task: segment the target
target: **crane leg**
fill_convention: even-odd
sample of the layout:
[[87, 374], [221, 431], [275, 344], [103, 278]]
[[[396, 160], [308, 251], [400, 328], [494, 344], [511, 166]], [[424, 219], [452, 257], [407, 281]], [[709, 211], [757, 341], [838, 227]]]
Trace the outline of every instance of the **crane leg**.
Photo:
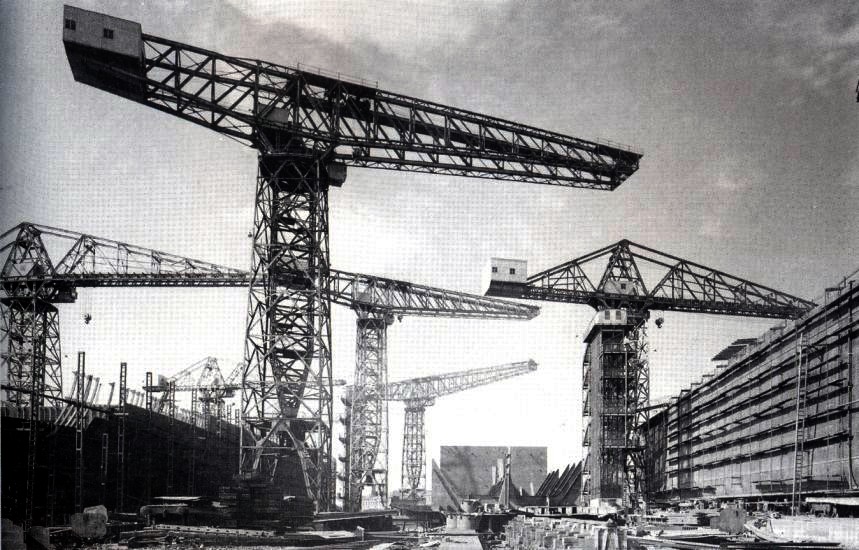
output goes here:
[[[274, 482], [288, 471], [301, 467], [307, 495], [315, 501], [318, 511], [328, 510], [333, 502], [334, 488], [331, 467], [332, 383], [331, 377], [330, 306], [327, 290], [329, 263], [328, 240], [328, 179], [322, 157], [292, 155], [260, 155], [253, 234], [253, 254], [246, 345], [246, 367], [242, 392], [243, 420], [252, 437], [241, 440], [241, 478]], [[292, 467], [281, 465], [282, 459], [292, 462]]]
[[410, 499], [418, 499], [420, 490], [426, 489], [425, 476], [425, 427], [424, 422], [426, 405], [422, 400], [406, 401], [403, 442], [402, 477], [402, 487], [408, 490]]
[[0, 356], [3, 372], [7, 373], [7, 385], [21, 390], [7, 389], [7, 401], [20, 412], [30, 406], [30, 391], [39, 388], [47, 406], [57, 406], [62, 395], [62, 387], [61, 352], [59, 334], [59, 319], [56, 307], [45, 301], [37, 299], [9, 299], [2, 304], [2, 327], [0, 327]]
[[382, 500], [375, 506], [384, 505], [387, 497], [387, 443], [388, 407], [385, 392], [387, 383], [386, 334], [390, 319], [386, 314], [367, 314], [358, 312], [355, 381], [353, 389], [349, 429], [349, 474], [346, 504], [352, 512], [373, 506], [367, 498], [373, 494]]
[[646, 329], [643, 320], [636, 324], [601, 328], [591, 335], [585, 357], [584, 372], [590, 374], [585, 386], [590, 421], [586, 426], [584, 443], [587, 449], [589, 480], [583, 484], [582, 506], [591, 507], [591, 513], [605, 513], [618, 508], [635, 509], [644, 493], [644, 454], [646, 450], [642, 438], [642, 429], [648, 418], [649, 388]]

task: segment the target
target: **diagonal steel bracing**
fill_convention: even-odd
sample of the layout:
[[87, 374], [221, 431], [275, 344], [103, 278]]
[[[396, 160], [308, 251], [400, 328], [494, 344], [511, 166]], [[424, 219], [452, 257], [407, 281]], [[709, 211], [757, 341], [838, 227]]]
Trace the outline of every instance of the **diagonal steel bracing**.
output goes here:
[[433, 405], [435, 400], [431, 398], [411, 399], [405, 401], [405, 412], [403, 438], [401, 488], [408, 490], [408, 496], [413, 499], [417, 499], [421, 490], [426, 490], [426, 472], [425, 463], [426, 459], [425, 442], [425, 416], [426, 408]]
[[[327, 190], [332, 182], [343, 183], [346, 166], [353, 166], [537, 183], [598, 190], [614, 190], [638, 169], [641, 154], [615, 144], [586, 140], [382, 90], [367, 82], [340, 78], [257, 60], [235, 57], [145, 34], [138, 23], [65, 6], [63, 40], [74, 79], [210, 129], [261, 152], [255, 207], [254, 246], [246, 351], [248, 366], [243, 379], [261, 383], [243, 392], [243, 417], [254, 436], [243, 444], [241, 473], [246, 477], [273, 479], [283, 457], [298, 454], [309, 491], [322, 511], [331, 505], [330, 460], [330, 363]], [[102, 38], [105, 24], [110, 27], [111, 43]]]
[[385, 391], [387, 380], [387, 327], [393, 322], [393, 316], [385, 313], [359, 312], [357, 323], [355, 382], [351, 396], [348, 468], [349, 476], [346, 489], [346, 504], [350, 510], [359, 510], [370, 505], [372, 497], [378, 497], [378, 504], [384, 503], [387, 496], [388, 480], [387, 450], [388, 446], [388, 408]]
[[328, 177], [322, 157], [263, 154], [260, 158], [253, 237], [253, 251], [246, 346], [247, 367], [243, 380], [243, 418], [254, 437], [250, 441], [242, 440], [241, 474], [245, 477], [275, 479], [284, 458], [301, 467], [309, 496], [316, 499], [319, 510], [325, 510], [333, 500], [333, 480], [331, 474], [331, 364], [328, 230]]
[[[517, 281], [494, 276], [486, 295], [589, 305], [598, 312], [586, 333], [587, 347], [583, 364], [585, 429], [583, 443], [588, 453], [583, 485], [582, 505], [603, 505], [610, 501], [623, 501], [623, 505], [634, 508], [645, 495], [643, 477], [646, 447], [641, 440], [641, 428], [647, 423], [649, 406], [649, 369], [646, 324], [650, 310], [661, 310], [776, 318], [796, 318], [815, 306], [812, 302], [627, 240], [615, 243]], [[599, 267], [604, 262], [597, 285], [587, 274], [588, 268]], [[654, 279], [648, 284], [641, 273], [644, 266]]]

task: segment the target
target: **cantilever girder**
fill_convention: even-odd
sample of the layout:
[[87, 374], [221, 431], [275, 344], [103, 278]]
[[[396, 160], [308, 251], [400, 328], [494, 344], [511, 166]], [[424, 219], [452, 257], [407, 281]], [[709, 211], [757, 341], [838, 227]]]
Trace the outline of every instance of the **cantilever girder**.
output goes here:
[[[211, 263], [78, 232], [25, 222], [18, 225], [0, 235], [0, 239], [5, 239], [17, 231], [15, 238], [0, 248], [0, 254], [9, 251], [0, 276], [4, 290], [9, 296], [40, 298], [53, 303], [75, 301], [75, 287], [180, 286], [246, 286], [249, 280], [247, 272]], [[53, 260], [45, 243], [46, 239], [64, 252]]]
[[403, 432], [402, 471], [402, 487], [409, 490], [411, 496], [416, 498], [418, 490], [425, 487], [425, 408], [434, 405], [437, 398], [532, 372], [537, 369], [537, 363], [532, 360], [466, 370], [385, 383], [385, 377], [377, 379], [376, 385], [361, 389], [357, 381], [355, 386], [347, 388], [348, 400], [351, 404], [348, 425], [354, 425], [357, 419], [354, 406], [356, 396], [362, 392], [372, 391], [379, 401], [402, 401], [405, 405], [405, 420]]
[[[345, 498], [346, 507], [354, 512], [369, 506], [377, 506], [387, 497], [387, 407], [384, 389], [387, 378], [387, 329], [394, 318], [408, 315], [484, 319], [530, 319], [538, 314], [539, 309], [521, 304], [388, 279], [351, 273], [332, 271], [329, 290], [333, 302], [351, 307], [358, 315], [356, 354], [355, 383], [349, 402], [348, 451]], [[369, 491], [375, 498], [363, 501]]]
[[330, 270], [331, 285], [329, 291], [332, 302], [352, 308], [359, 311], [382, 312], [399, 316], [426, 316], [464, 318], [531, 319], [539, 314], [540, 308], [508, 301], [385, 278], [341, 271]]
[[76, 18], [76, 30], [65, 29], [64, 44], [75, 79], [216, 131], [266, 153], [303, 150], [326, 152], [329, 160], [355, 166], [509, 180], [606, 190], [613, 190], [637, 170], [641, 154], [612, 143], [586, 140], [379, 89], [375, 83], [279, 65], [271, 62], [235, 57], [143, 33], [138, 24], [125, 21], [116, 25], [115, 32], [124, 32], [122, 39], [137, 45], [123, 53], [98, 51], [81, 38], [87, 11], [66, 7], [66, 18]]
[[[616, 243], [531, 276], [523, 283], [492, 281], [486, 295], [505, 297], [584, 304], [596, 309], [623, 308], [635, 312], [651, 310], [678, 311], [771, 318], [796, 318], [815, 306], [812, 302], [627, 240], [622, 240]], [[606, 258], [606, 266], [598, 283], [594, 284], [585, 272], [588, 266]], [[661, 277], [649, 290], [640, 270], [644, 265], [658, 271]]]
[[[614, 499], [623, 500], [625, 506], [635, 507], [643, 494], [642, 472], [645, 448], [639, 437], [640, 428], [647, 423], [649, 404], [649, 370], [646, 320], [651, 309], [772, 318], [797, 318], [813, 307], [813, 302], [626, 240], [621, 241], [518, 281], [514, 279], [515, 270], [494, 274], [487, 295], [590, 305], [600, 312], [593, 320], [585, 338], [587, 345], [583, 367], [584, 413], [591, 420], [585, 424], [584, 446], [588, 448], [589, 477], [594, 481], [584, 483], [583, 504], [591, 504], [595, 513], [604, 513], [602, 506]], [[493, 273], [507, 260], [498, 260]], [[642, 273], [650, 275], [650, 286]], [[596, 271], [600, 279], [589, 277]]]

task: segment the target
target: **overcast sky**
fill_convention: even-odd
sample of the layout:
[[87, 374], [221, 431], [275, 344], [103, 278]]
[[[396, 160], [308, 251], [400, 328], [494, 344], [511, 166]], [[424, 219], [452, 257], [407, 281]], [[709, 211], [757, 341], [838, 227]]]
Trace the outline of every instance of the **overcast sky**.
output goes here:
[[[499, 2], [102, 2], [78, 0], [75, 5], [142, 22], [144, 32], [226, 53], [293, 65], [298, 62], [378, 81], [381, 88], [498, 116], [584, 138], [603, 137], [644, 149], [640, 171], [613, 193], [352, 168], [344, 186], [331, 192], [331, 256], [334, 267], [482, 294], [481, 273], [492, 256], [527, 259], [532, 273], [625, 238], [813, 300], [859, 264], [859, 127], [855, 88], [859, 73], [859, 4], [852, 2], [503, 3]], [[0, 132], [0, 219], [3, 230], [25, 220], [76, 230], [237, 267], [248, 267], [256, 152], [205, 129], [74, 82], [62, 49], [62, 3], [13, 1], [0, 3]], [[429, 450], [434, 457], [442, 444], [547, 445], [551, 469], [581, 457], [581, 336], [593, 312], [582, 306], [544, 304], [542, 315], [530, 323], [405, 319], [388, 331], [391, 380], [533, 358], [541, 365], [535, 374], [442, 400], [429, 413]], [[78, 304], [60, 306], [67, 381], [77, 349], [87, 349], [90, 372], [115, 380], [120, 360], [130, 363], [130, 383], [141, 384], [146, 370], [169, 375], [210, 354], [227, 370], [242, 357], [247, 295], [241, 289], [82, 291]], [[759, 335], [773, 322], [667, 313], [664, 329], [652, 331], [652, 397], [671, 396], [709, 367], [709, 358], [735, 338]], [[351, 380], [354, 363], [354, 314], [337, 308], [333, 328], [335, 377]], [[402, 411], [392, 404], [392, 488], [399, 484]], [[92, 324], [82, 324], [82, 312], [92, 312]]]

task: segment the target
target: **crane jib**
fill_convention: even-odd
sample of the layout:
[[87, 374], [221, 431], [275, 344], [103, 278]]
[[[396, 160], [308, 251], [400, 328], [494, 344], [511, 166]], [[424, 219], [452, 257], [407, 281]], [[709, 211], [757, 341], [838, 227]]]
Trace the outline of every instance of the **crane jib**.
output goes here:
[[642, 154], [626, 146], [577, 138], [470, 111], [381, 90], [365, 81], [352, 81], [344, 77], [281, 66], [263, 61], [233, 57], [142, 33], [139, 23], [66, 6], [63, 42], [75, 80], [209, 128], [266, 153], [299, 150], [328, 154], [346, 165], [551, 184], [613, 191], [637, 170]]

